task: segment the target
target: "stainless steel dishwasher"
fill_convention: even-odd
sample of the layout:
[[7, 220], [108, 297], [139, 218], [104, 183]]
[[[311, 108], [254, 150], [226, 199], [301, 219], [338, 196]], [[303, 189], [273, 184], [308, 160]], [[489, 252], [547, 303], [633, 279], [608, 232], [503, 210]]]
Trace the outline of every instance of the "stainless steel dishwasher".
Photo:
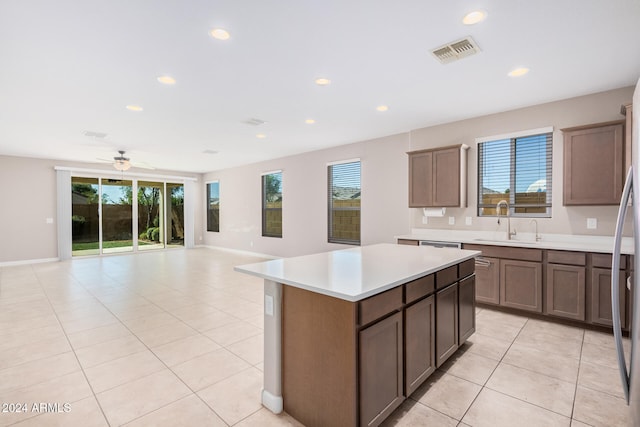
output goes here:
[[426, 240], [420, 240], [419, 245], [422, 246], [428, 246], [440, 248], [456, 248], [461, 249], [462, 245], [462, 243], [456, 242], [446, 242], [442, 241]]

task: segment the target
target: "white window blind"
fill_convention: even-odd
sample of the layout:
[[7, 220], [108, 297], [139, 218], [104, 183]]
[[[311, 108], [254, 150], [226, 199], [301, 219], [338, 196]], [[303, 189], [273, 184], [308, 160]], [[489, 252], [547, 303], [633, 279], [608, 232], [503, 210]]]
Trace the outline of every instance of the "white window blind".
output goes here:
[[496, 215], [496, 204], [501, 200], [506, 200], [509, 204], [510, 214], [514, 216], [531, 217], [551, 217], [552, 187], [552, 132], [493, 140], [478, 143], [478, 216], [489, 216]]
[[328, 165], [328, 242], [336, 243], [360, 245], [361, 237], [360, 233], [361, 213], [361, 165], [360, 160]]

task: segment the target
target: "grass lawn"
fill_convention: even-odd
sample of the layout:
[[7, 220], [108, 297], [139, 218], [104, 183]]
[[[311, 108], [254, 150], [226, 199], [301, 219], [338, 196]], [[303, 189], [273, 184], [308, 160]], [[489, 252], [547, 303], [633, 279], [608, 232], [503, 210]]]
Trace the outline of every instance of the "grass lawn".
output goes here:
[[[103, 241], [103, 249], [125, 247], [134, 245], [132, 240], [119, 240], [117, 241]], [[94, 249], [98, 249], [99, 243], [97, 242], [89, 242], [85, 243], [72, 243], [72, 251], [89, 250]], [[151, 242], [139, 240], [138, 243], [139, 246], [155, 244], [155, 242]]]

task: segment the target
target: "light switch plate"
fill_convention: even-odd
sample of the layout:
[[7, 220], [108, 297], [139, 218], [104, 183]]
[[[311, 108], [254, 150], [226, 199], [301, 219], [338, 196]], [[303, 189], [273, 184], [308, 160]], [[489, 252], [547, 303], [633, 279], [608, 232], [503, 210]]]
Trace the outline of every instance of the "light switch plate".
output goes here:
[[264, 310], [266, 315], [273, 316], [274, 309], [273, 305], [274, 299], [273, 301], [273, 296], [269, 295], [265, 295], [265, 306]]
[[587, 218], [587, 229], [597, 229], [597, 218]]
[[53, 218], [46, 218], [46, 224], [53, 224], [54, 220]]
[[455, 217], [451, 216], [449, 216], [448, 221], [449, 225], [454, 225], [455, 223]]
[[471, 216], [467, 216], [465, 219], [465, 224], [468, 225], [472, 225], [472, 218]]

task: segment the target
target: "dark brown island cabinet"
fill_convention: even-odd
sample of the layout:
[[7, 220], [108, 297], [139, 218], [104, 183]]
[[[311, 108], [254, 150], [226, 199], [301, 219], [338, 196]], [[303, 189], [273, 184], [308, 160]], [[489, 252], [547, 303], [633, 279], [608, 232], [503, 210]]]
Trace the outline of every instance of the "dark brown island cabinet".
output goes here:
[[475, 332], [475, 263], [472, 258], [462, 262], [357, 302], [351, 302], [306, 290], [284, 285], [282, 299], [282, 358], [283, 374], [282, 393], [285, 411], [306, 426], [378, 426]]

